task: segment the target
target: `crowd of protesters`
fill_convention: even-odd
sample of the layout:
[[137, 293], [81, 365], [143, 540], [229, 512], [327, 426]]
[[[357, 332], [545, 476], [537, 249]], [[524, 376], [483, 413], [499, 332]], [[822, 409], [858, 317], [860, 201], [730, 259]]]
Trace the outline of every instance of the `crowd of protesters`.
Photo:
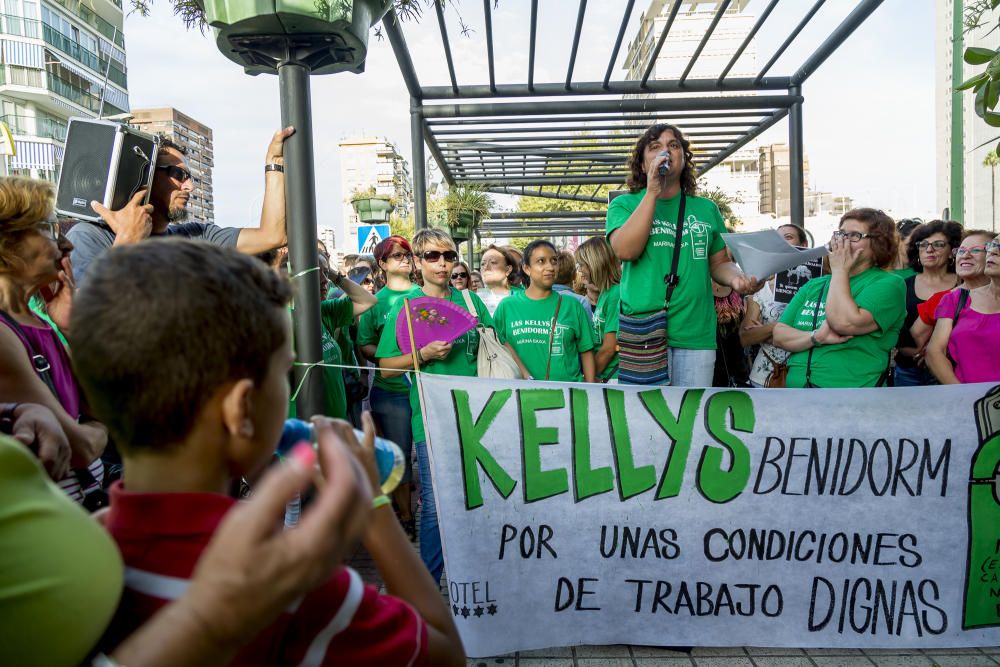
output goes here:
[[[771, 388], [853, 388], [1000, 381], [1000, 243], [994, 234], [946, 221], [893, 220], [881, 210], [860, 207], [843, 214], [820, 276], [802, 284], [787, 303], [777, 299], [776, 276], [746, 276], [724, 246], [725, 225], [716, 204], [697, 195], [692, 147], [679, 128], [657, 123], [639, 137], [629, 162], [628, 191], [609, 204], [606, 235], [588, 239], [571, 252], [540, 238], [522, 247], [491, 245], [463, 260], [453, 239], [440, 228], [384, 239], [369, 256], [348, 255], [338, 264], [320, 243], [315, 268], [289, 267], [285, 234], [282, 147], [292, 128], [275, 133], [265, 156], [265, 194], [260, 227], [238, 230], [183, 221], [193, 181], [179, 146], [163, 146], [146, 205], [138, 195], [120, 212], [96, 207], [103, 224], [57, 221], [50, 184], [19, 177], [0, 178], [0, 428], [0, 486], [0, 657], [17, 656], [16, 664], [242, 664], [298, 662], [353, 664], [464, 664], [463, 646], [438, 589], [444, 568], [425, 429], [414, 371], [462, 377], [483, 373], [480, 346], [495, 343], [520, 381]], [[293, 362], [290, 317], [296, 276], [319, 273], [324, 416], [313, 417], [318, 446], [297, 446], [275, 466], [275, 447], [286, 418], [296, 416], [288, 381]], [[396, 329], [408, 298], [438, 298], [468, 312], [479, 325], [451, 341], [431, 341], [405, 353]], [[398, 444], [406, 462], [401, 484], [387, 498], [380, 488], [372, 449], [376, 433]], [[359, 540], [373, 557], [388, 591], [381, 594], [342, 562]], [[295, 531], [279, 529], [289, 502], [308, 499]], [[806, 230], [787, 223], [776, 230], [793, 247], [809, 246]], [[351, 619], [331, 635], [329, 628], [349, 606]], [[326, 479], [308, 492], [317, 460]], [[11, 594], [26, 581], [38, 583], [32, 595]], [[45, 641], [55, 627], [65, 634], [63, 642]], [[100, 511], [100, 523], [89, 520], [84, 511]]]

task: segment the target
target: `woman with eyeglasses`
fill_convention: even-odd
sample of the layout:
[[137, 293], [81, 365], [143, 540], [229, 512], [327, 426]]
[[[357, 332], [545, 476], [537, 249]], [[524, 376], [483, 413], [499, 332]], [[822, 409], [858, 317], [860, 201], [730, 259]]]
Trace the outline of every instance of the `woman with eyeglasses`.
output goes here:
[[575, 252], [578, 271], [588, 292], [595, 290], [598, 295], [593, 307], [592, 330], [594, 336], [595, 354], [595, 372], [601, 382], [616, 382], [618, 371], [618, 353], [617, 334], [619, 326], [620, 296], [621, 264], [610, 245], [603, 237], [593, 237], [580, 245]]
[[479, 271], [471, 271], [470, 276], [469, 289], [474, 292], [477, 292], [483, 288], [484, 284], [481, 275]]
[[[405, 375], [386, 376], [381, 373], [376, 373], [369, 397], [371, 412], [377, 427], [382, 436], [400, 446], [403, 452], [406, 466], [402, 480], [392, 495], [402, 526], [411, 540], [416, 536], [414, 516], [411, 503], [412, 481], [413, 477], [411, 463], [413, 436], [411, 424], [410, 383]], [[414, 289], [411, 279], [413, 268], [413, 256], [410, 243], [402, 236], [390, 236], [379, 243], [374, 250], [374, 256], [386, 280], [385, 286], [376, 293], [376, 305], [360, 318], [357, 341], [363, 355], [374, 363], [378, 363], [376, 352], [388, 315], [397, 309], [403, 298]]]
[[488, 309], [491, 315], [495, 312], [499, 303], [513, 292], [517, 291], [521, 282], [519, 268], [520, 262], [516, 253], [512, 252], [510, 248], [490, 245], [482, 255], [480, 263], [480, 269], [484, 287], [476, 293], [482, 300]]
[[[987, 284], [991, 281], [984, 274], [986, 255], [985, 245], [994, 238], [995, 232], [984, 230], [965, 230], [962, 242], [955, 252], [955, 272], [960, 282], [956, 289], [972, 290]], [[942, 298], [953, 290], [947, 290], [937, 293], [917, 306], [918, 318], [911, 327], [910, 332], [918, 348], [923, 351], [929, 341], [936, 322], [936, 312]]]
[[858, 208], [845, 213], [829, 245], [830, 275], [813, 279], [800, 288], [773, 329], [772, 340], [774, 345], [790, 352], [786, 382], [787, 387], [872, 387], [885, 385], [888, 379], [890, 355], [905, 317], [905, 286], [903, 281], [889, 271], [897, 251], [896, 229], [892, 219], [882, 211], [869, 208]]
[[576, 381], [595, 382], [597, 378], [593, 350], [595, 346], [591, 324], [578, 300], [570, 295], [562, 295], [553, 291], [558, 269], [559, 253], [549, 241], [537, 240], [526, 245], [523, 256], [523, 268], [530, 280], [529, 287], [500, 302], [494, 317], [497, 332], [501, 341], [510, 345], [522, 361], [533, 379], [571, 382]]
[[[386, 318], [375, 354], [384, 379], [398, 378], [405, 372], [413, 369], [415, 356], [422, 373], [475, 377], [477, 372], [478, 331], [473, 329], [451, 342], [434, 341], [415, 351], [415, 355], [403, 354], [396, 336], [397, 318], [407, 316], [402, 311], [403, 301], [399, 298]], [[450, 284], [452, 272], [459, 258], [455, 243], [445, 231], [433, 228], [419, 230], [412, 239], [412, 247], [417, 269], [423, 277], [423, 286], [411, 289], [405, 296], [414, 298], [426, 296], [444, 299], [466, 309], [466, 295], [472, 301], [477, 319], [485, 326], [493, 327], [493, 320], [485, 305], [477, 295], [453, 289]], [[443, 558], [424, 429], [416, 383], [412, 383], [409, 392], [413, 438], [417, 453], [420, 478], [421, 511], [419, 536], [421, 557], [435, 582], [439, 582], [443, 569]]]
[[470, 271], [469, 267], [465, 262], [459, 261], [452, 270], [451, 279], [451, 285], [454, 289], [463, 290], [469, 289], [470, 281]]
[[895, 359], [895, 386], [924, 386], [936, 383], [934, 377], [924, 365], [921, 346], [912, 337], [910, 330], [918, 318], [918, 306], [938, 292], [955, 288], [959, 281], [954, 271], [955, 263], [954, 251], [960, 245], [962, 238], [962, 228], [957, 222], [935, 220], [919, 225], [910, 235], [907, 253], [910, 267], [915, 273], [905, 279], [906, 291], [906, 317], [897, 342], [897, 353]]
[[[100, 457], [107, 443], [107, 431], [101, 423], [84, 418], [82, 397], [75, 382], [67, 351], [52, 327], [29, 309], [29, 301], [36, 292], [50, 302], [70, 303], [75, 288], [69, 256], [73, 244], [60, 237], [53, 213], [54, 193], [51, 184], [43, 181], [17, 177], [0, 178], [0, 401], [41, 404], [53, 412], [68, 440], [68, 445], [41, 447], [36, 453], [49, 474], [72, 499], [82, 503], [88, 495], [101, 496], [104, 470]], [[59, 323], [68, 335], [68, 321]], [[45, 373], [35, 369], [43, 365], [50, 367]]]
[[995, 238], [984, 245], [985, 253], [984, 276], [989, 280], [988, 284], [969, 290], [964, 298], [961, 290], [952, 291], [943, 297], [936, 311], [937, 322], [926, 352], [927, 365], [941, 384], [988, 382], [1000, 382], [1000, 356], [996, 350], [1000, 335], [1000, 239]]

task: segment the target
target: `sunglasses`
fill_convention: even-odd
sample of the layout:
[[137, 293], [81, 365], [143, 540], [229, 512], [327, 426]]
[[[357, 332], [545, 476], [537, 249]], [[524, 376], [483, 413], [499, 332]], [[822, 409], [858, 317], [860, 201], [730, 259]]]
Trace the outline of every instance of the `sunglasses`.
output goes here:
[[451, 275], [452, 280], [453, 279], [468, 279], [469, 277], [469, 273], [465, 272], [456, 272]]
[[421, 256], [423, 260], [434, 263], [443, 257], [446, 262], [451, 263], [458, 261], [458, 253], [452, 250], [442, 251], [431, 250], [429, 251], [425, 251]]
[[196, 180], [190, 171], [184, 168], [174, 165], [158, 165], [155, 169], [166, 171], [169, 177], [181, 183], [183, 183], [189, 180], [195, 181]]

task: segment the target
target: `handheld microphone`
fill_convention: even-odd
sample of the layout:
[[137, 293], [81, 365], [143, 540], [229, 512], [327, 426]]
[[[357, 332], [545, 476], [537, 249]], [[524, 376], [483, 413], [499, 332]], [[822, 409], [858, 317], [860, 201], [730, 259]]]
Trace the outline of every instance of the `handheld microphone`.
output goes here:
[[658, 174], [662, 177], [666, 176], [671, 166], [670, 161], [670, 156], [669, 151], [664, 150], [657, 154], [657, 157], [665, 156], [667, 158], [665, 162], [661, 163], [658, 168]]

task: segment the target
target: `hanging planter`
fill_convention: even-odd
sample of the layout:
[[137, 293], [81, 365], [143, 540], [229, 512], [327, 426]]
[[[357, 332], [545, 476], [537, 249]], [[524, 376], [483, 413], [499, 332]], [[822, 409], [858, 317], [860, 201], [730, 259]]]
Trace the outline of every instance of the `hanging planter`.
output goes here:
[[360, 221], [366, 224], [388, 222], [390, 215], [395, 208], [389, 197], [365, 194], [353, 197], [351, 203]]
[[274, 73], [279, 62], [290, 57], [305, 63], [313, 74], [326, 74], [344, 71], [363, 72], [370, 29], [390, 8], [392, 0], [204, 0], [204, 18], [215, 31], [219, 50], [229, 59], [243, 66], [248, 74]]
[[493, 202], [489, 195], [483, 190], [476, 187], [455, 185], [450, 188], [448, 194], [443, 198], [429, 202], [429, 206], [432, 210], [428, 212], [428, 221], [431, 226], [447, 229], [455, 241], [464, 241], [471, 238], [479, 222], [488, 214]]
[[481, 217], [476, 211], [468, 209], [461, 210], [455, 209], [442, 209], [444, 210], [433, 211], [428, 213], [429, 226], [446, 230], [456, 242], [464, 241], [472, 238], [473, 232]]

